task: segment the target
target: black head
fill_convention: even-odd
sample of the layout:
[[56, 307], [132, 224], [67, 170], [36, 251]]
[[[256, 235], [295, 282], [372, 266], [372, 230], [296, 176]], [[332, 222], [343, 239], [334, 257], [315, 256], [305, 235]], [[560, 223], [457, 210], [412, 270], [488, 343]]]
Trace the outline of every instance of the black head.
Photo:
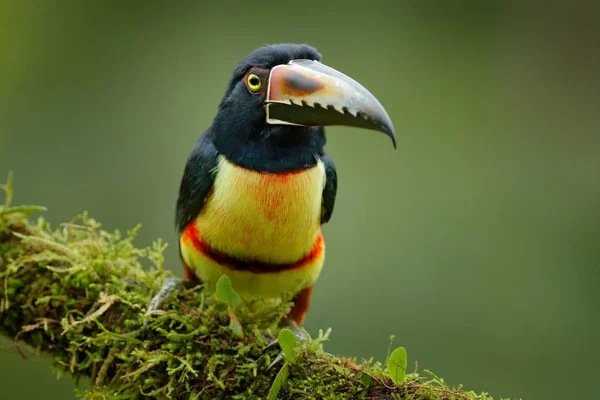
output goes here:
[[[275, 66], [286, 64], [293, 60], [302, 59], [321, 61], [322, 55], [313, 47], [307, 44], [272, 44], [257, 48], [241, 61], [235, 69], [222, 102], [226, 100], [236, 86], [243, 82], [240, 80], [253, 68], [259, 68], [268, 71]], [[264, 87], [266, 88], [266, 79]]]
[[335, 70], [320, 63], [321, 55], [315, 48], [305, 44], [277, 44], [265, 46], [255, 50], [242, 60], [235, 69], [224, 96], [219, 105], [218, 112], [208, 133], [217, 149], [231, 161], [244, 167], [262, 171], [278, 172], [302, 169], [314, 165], [325, 143], [324, 125], [348, 125], [383, 131], [395, 140], [392, 124], [386, 112], [373, 95], [352, 79]]

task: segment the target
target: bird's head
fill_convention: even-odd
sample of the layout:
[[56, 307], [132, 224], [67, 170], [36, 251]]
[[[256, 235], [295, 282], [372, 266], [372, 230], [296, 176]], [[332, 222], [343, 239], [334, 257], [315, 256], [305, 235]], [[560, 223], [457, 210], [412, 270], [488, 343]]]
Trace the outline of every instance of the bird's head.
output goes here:
[[264, 150], [268, 150], [269, 154], [284, 157], [290, 154], [286, 149], [321, 147], [325, 144], [324, 127], [334, 125], [359, 127], [382, 132], [390, 137], [395, 147], [396, 141], [391, 119], [379, 101], [362, 85], [340, 72], [321, 63], [321, 54], [313, 47], [303, 44], [278, 44], [265, 46], [255, 50], [242, 60], [234, 71], [213, 124], [214, 140], [217, 146], [247, 160], [260, 157], [264, 160]]

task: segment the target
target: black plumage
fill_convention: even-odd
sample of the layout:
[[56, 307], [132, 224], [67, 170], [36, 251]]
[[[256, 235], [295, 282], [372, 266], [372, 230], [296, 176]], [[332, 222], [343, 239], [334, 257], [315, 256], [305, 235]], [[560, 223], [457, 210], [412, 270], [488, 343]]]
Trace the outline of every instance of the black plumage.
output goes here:
[[322, 203], [323, 207], [321, 223], [328, 222], [333, 211], [337, 188], [337, 178], [334, 164], [323, 148], [326, 142], [324, 127], [318, 126], [271, 125], [266, 123], [263, 97], [249, 92], [242, 79], [248, 71], [257, 67], [267, 70], [277, 65], [286, 64], [291, 60], [298, 59], [321, 60], [321, 56], [316, 49], [308, 45], [280, 44], [267, 46], [257, 49], [240, 62], [233, 74], [212, 124], [199, 139], [186, 164], [177, 201], [176, 226], [179, 233], [196, 218], [212, 188], [216, 171], [218, 156], [223, 155], [231, 162], [241, 167], [261, 172], [274, 173], [283, 173], [297, 171], [315, 166], [320, 159], [325, 165], [327, 181], [323, 192]]

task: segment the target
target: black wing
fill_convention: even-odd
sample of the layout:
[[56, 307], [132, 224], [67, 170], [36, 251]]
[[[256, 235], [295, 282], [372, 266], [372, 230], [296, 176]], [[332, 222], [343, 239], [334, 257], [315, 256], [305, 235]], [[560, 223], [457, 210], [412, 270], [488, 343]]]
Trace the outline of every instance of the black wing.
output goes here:
[[324, 164], [326, 176], [326, 182], [322, 196], [322, 205], [321, 224], [327, 223], [330, 219], [333, 212], [337, 190], [337, 175], [334, 163], [327, 153], [324, 150], [320, 157], [321, 160]]
[[218, 154], [215, 147], [209, 138], [209, 135], [204, 134], [198, 142], [189, 157], [186, 164], [180, 187], [179, 195], [177, 200], [176, 219], [176, 225], [178, 233], [181, 233], [189, 223], [195, 219], [202, 208], [208, 195], [213, 187], [215, 170], [217, 165]]

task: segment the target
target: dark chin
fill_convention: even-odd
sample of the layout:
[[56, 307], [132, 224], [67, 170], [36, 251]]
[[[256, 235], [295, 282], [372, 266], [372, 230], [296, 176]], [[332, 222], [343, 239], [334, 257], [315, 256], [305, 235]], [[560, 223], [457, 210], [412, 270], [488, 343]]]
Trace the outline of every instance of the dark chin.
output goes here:
[[319, 157], [323, 152], [325, 141], [324, 129], [320, 127], [301, 127], [281, 125], [264, 125], [259, 134], [248, 136], [243, 140], [237, 135], [230, 136], [226, 141], [224, 136], [217, 135], [213, 140], [218, 152], [224, 155], [231, 162], [245, 168], [263, 172], [277, 173], [297, 171], [315, 166]]
[[305, 146], [309, 148], [314, 148], [316, 145], [321, 147], [325, 144], [324, 139], [325, 139], [323, 127], [313, 127], [286, 125], [271, 125], [267, 124], [261, 133], [261, 142], [280, 148], [292, 148], [301, 146]]

